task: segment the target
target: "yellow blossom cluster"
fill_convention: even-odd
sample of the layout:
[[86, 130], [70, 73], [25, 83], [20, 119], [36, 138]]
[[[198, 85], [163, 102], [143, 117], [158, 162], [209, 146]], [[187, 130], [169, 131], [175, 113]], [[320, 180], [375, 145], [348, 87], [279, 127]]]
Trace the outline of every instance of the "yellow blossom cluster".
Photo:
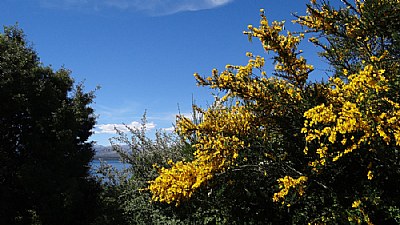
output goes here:
[[240, 138], [249, 134], [254, 117], [244, 106], [233, 106], [230, 108], [211, 108], [203, 113], [203, 120], [200, 124], [196, 125], [186, 118], [183, 117], [178, 120], [177, 127], [178, 132], [185, 136], [195, 135], [196, 137], [194, 160], [190, 162], [179, 162], [175, 163], [171, 162], [171, 168], [160, 168], [159, 175], [155, 180], [150, 182], [149, 190], [152, 192], [154, 201], [179, 204], [184, 200], [190, 198], [193, 193], [202, 185], [213, 177], [217, 173], [221, 172], [233, 164], [234, 160], [238, 157], [239, 151], [245, 147], [245, 142]]
[[[308, 6], [306, 16], [298, 16], [299, 19], [292, 21], [308, 28], [306, 32], [320, 32], [328, 36], [332, 34], [340, 36], [350, 40], [354, 40], [354, 44], [359, 48], [358, 51], [366, 53], [372, 49], [371, 43], [374, 43], [366, 33], [367, 31], [366, 27], [370, 21], [362, 16], [362, 9], [364, 6], [364, 2], [356, 0], [354, 5], [352, 5], [346, 1], [347, 7], [337, 10], [326, 4], [319, 5], [316, 1], [311, 1], [311, 5]], [[342, 48], [341, 51], [336, 51], [332, 46], [328, 47], [326, 41], [314, 36], [308, 39], [309, 41], [325, 50], [325, 54], [329, 56], [333, 53], [335, 58], [339, 60], [349, 60], [344, 56], [348, 56], [352, 50], [348, 48]], [[357, 41], [363, 42], [358, 46]]]
[[297, 37], [290, 32], [287, 32], [287, 35], [280, 34], [284, 29], [284, 22], [273, 21], [270, 26], [263, 9], [261, 10], [261, 16], [260, 27], [256, 28], [251, 25], [248, 26], [249, 31], [244, 33], [249, 35], [249, 38], [254, 37], [258, 38], [266, 51], [272, 51], [278, 55], [275, 59], [275, 71], [282, 77], [301, 87], [306, 82], [309, 73], [313, 70], [313, 66], [306, 63], [305, 57], [297, 56], [302, 52], [296, 50], [300, 42], [304, 37], [304, 33], [300, 33]]
[[298, 20], [294, 21], [300, 24], [309, 28], [313, 31], [323, 31], [327, 33], [332, 33], [337, 27], [335, 24], [336, 18], [338, 15], [340, 13], [336, 10], [331, 9], [328, 5], [323, 5], [322, 9], [315, 6], [317, 5], [316, 1], [311, 1], [313, 7], [311, 7], [311, 6], [307, 8], [307, 15], [298, 17]]
[[[352, 17], [349, 16], [349, 22], [345, 23], [345, 31], [347, 36], [351, 38], [360, 39], [364, 37], [365, 37], [365, 31], [366, 30], [362, 29], [361, 22], [359, 16], [355, 15], [350, 16]], [[351, 21], [350, 19], [351, 17]]]
[[[322, 31], [326, 34], [336, 33], [340, 28], [341, 25], [336, 23], [341, 20], [340, 16], [341, 14], [340, 10], [336, 10], [332, 8], [328, 5], [324, 4], [320, 8], [315, 0], [311, 0], [311, 5], [307, 9], [307, 15], [303, 16], [299, 16], [297, 20], [293, 21], [301, 25], [308, 27], [312, 32]], [[355, 7], [349, 6], [348, 5], [347, 9], [350, 7], [358, 13], [353, 15], [346, 14], [346, 21], [344, 28], [348, 37], [355, 38], [355, 37], [360, 38], [364, 35], [364, 31], [362, 28], [359, 14], [360, 15], [364, 6], [364, 1], [355, 0]], [[345, 8], [341, 10], [346, 10]]]
[[[256, 105], [262, 105], [270, 110], [278, 108], [285, 105], [301, 101], [302, 97], [301, 95], [302, 89], [284, 79], [273, 77], [266, 77], [265, 72], [263, 69], [264, 63], [264, 58], [258, 56], [254, 57], [251, 53], [247, 53], [250, 58], [247, 65], [241, 66], [227, 65], [225, 70], [219, 74], [218, 70], [214, 69], [211, 76], [204, 79], [198, 74], [194, 74], [199, 84], [205, 86], [210, 86], [211, 88], [223, 90], [228, 94], [221, 99], [225, 100], [229, 97], [239, 97], [245, 100], [251, 100]], [[254, 70], [259, 70], [262, 76], [255, 76]]]
[[355, 214], [352, 215], [348, 217], [348, 221], [351, 222], [355, 222], [358, 224], [363, 224], [363, 222], [365, 222], [369, 225], [373, 225], [373, 224], [368, 214], [367, 214], [362, 206], [363, 206], [363, 203], [360, 199], [356, 200], [352, 203], [352, 208], [359, 212], [360, 213], [359, 215]]
[[304, 193], [305, 183], [307, 182], [308, 178], [305, 176], [300, 176], [299, 178], [295, 179], [290, 176], [285, 176], [285, 177], [278, 179], [278, 180], [280, 191], [276, 193], [274, 193], [273, 200], [275, 202], [282, 201], [282, 204], [284, 204], [284, 200], [286, 195], [288, 195], [290, 189], [296, 189], [297, 192], [301, 197]]
[[[357, 73], [349, 75], [346, 81], [337, 77], [330, 80], [332, 86], [329, 90], [328, 95], [328, 103], [319, 105], [305, 112], [304, 117], [306, 118], [302, 132], [306, 134], [306, 142], [311, 143], [315, 141], [319, 146], [316, 150], [319, 159], [311, 164], [313, 166], [324, 165], [328, 159], [336, 161], [346, 154], [350, 153], [360, 148], [361, 145], [365, 144], [369, 145], [375, 141], [382, 141], [387, 144], [392, 144], [400, 146], [400, 108], [398, 103], [392, 101], [386, 96], [389, 90], [388, 82], [384, 75], [385, 71], [381, 69], [376, 69], [372, 65], [368, 65]], [[368, 172], [368, 178], [372, 180], [372, 173]], [[342, 147], [337, 148], [336, 143], [340, 143]], [[306, 146], [305, 153], [307, 154], [309, 150]], [[335, 150], [331, 147], [336, 145]], [[346, 70], [343, 74], [347, 74]]]

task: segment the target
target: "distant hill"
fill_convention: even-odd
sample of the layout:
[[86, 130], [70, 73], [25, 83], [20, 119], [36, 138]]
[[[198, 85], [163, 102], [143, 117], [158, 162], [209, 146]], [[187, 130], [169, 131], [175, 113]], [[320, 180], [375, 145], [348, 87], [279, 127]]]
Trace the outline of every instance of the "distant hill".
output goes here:
[[111, 146], [94, 145], [95, 154], [94, 159], [118, 159], [120, 158], [117, 152], [113, 151]]

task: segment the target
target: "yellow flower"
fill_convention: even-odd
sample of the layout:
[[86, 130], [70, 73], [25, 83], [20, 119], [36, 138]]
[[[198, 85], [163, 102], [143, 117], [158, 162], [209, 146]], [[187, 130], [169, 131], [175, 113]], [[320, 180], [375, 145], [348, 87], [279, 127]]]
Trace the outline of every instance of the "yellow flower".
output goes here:
[[368, 180], [372, 180], [373, 178], [373, 174], [371, 170], [369, 170], [367, 175], [368, 179]]
[[276, 202], [280, 201], [280, 200], [285, 198], [285, 196], [289, 193], [289, 189], [294, 188], [298, 189], [297, 190], [297, 192], [301, 197], [304, 193], [304, 186], [305, 182], [309, 179], [305, 176], [300, 176], [299, 178], [295, 179], [289, 176], [284, 176], [286, 177], [280, 178], [278, 179], [279, 187], [281, 190], [273, 195], [273, 201]]
[[360, 206], [361, 202], [360, 200], [357, 200], [353, 202], [352, 205], [353, 208], [358, 208]]

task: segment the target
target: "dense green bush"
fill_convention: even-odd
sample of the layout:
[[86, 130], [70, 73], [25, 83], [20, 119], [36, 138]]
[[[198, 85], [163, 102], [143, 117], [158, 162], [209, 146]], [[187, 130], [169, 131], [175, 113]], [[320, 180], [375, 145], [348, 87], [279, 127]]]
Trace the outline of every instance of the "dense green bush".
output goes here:
[[100, 197], [103, 205], [102, 214], [97, 220], [97, 224], [157, 224], [177, 224], [181, 222], [174, 211], [174, 206], [155, 204], [151, 202], [151, 196], [147, 189], [148, 181], [154, 179], [158, 174], [155, 165], [164, 166], [168, 166], [168, 160], [174, 160], [175, 161], [188, 159], [191, 155], [192, 151], [191, 146], [185, 142], [175, 134], [168, 133], [161, 131], [156, 131], [155, 138], [150, 138], [146, 133], [146, 115], [144, 115], [142, 121], [142, 125], [140, 129], [127, 127], [130, 133], [126, 133], [117, 130], [118, 135], [110, 140], [112, 145], [112, 150], [117, 152], [120, 156], [120, 160], [128, 166], [123, 170], [117, 170], [104, 163], [98, 170], [100, 182], [102, 183], [103, 191]]

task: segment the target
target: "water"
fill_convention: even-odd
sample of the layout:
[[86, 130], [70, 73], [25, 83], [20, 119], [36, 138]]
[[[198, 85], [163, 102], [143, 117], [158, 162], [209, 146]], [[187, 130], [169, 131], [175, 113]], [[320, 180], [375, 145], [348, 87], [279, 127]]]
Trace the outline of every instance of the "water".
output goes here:
[[[122, 170], [129, 167], [129, 165], [125, 164], [120, 161], [116, 159], [112, 159], [108, 160], [101, 160], [109, 165], [118, 170]], [[100, 160], [96, 159], [95, 159], [90, 163], [91, 169], [91, 173], [95, 174], [96, 170], [100, 168], [101, 162]]]

